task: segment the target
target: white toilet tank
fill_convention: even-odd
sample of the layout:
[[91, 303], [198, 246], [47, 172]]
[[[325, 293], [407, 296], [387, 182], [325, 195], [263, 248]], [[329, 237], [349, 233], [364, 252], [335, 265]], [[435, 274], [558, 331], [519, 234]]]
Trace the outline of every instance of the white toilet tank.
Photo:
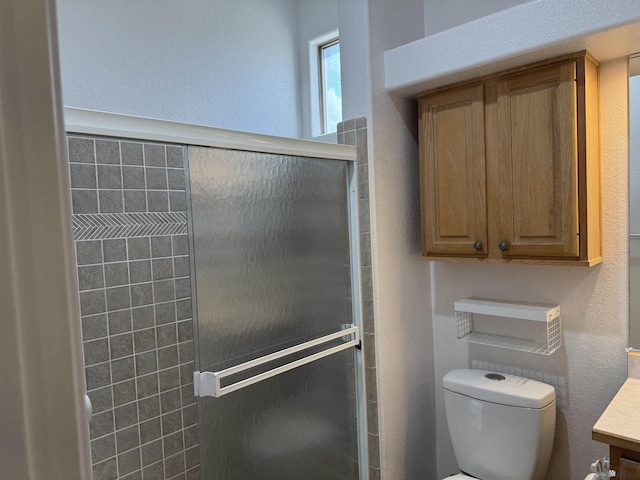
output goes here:
[[483, 480], [541, 480], [546, 472], [552, 449], [554, 437], [556, 412], [554, 387], [541, 382], [508, 374], [500, 374], [482, 370], [458, 369], [445, 374], [443, 381], [447, 422], [457, 462], [463, 472]]

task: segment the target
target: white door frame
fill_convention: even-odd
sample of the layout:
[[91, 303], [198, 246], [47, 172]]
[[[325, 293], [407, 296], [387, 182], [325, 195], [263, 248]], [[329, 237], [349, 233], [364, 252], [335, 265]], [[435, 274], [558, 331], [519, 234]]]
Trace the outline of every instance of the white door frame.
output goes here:
[[71, 209], [58, 65], [55, 0], [1, 0], [0, 6], [0, 380], [0, 478], [27, 480], [82, 480], [91, 478], [88, 431], [84, 408], [84, 384], [79, 317], [70, 219]]

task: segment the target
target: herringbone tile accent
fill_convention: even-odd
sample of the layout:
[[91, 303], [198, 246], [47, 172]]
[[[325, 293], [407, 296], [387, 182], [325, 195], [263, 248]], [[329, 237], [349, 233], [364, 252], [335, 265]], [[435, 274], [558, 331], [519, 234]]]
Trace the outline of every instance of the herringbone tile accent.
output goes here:
[[187, 234], [187, 225], [186, 212], [159, 212], [157, 213], [126, 213], [76, 214], [72, 215], [73, 232], [74, 240], [92, 240], [103, 239], [126, 238], [159, 235]]

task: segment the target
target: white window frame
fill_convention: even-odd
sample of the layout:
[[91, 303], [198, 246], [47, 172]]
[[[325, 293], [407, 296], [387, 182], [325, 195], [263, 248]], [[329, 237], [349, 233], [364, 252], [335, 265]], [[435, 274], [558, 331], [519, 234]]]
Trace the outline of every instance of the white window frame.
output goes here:
[[326, 133], [324, 130], [324, 103], [322, 83], [322, 79], [321, 48], [325, 46], [339, 41], [339, 30], [336, 29], [313, 39], [309, 41], [310, 95], [310, 115], [311, 131], [312, 137], [316, 138], [329, 139], [337, 135], [334, 133]]

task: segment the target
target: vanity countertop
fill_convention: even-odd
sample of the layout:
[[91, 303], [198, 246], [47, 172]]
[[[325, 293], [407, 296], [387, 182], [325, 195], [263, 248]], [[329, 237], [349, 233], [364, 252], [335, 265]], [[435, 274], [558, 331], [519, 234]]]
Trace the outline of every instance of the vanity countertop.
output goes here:
[[631, 450], [640, 451], [640, 379], [628, 378], [617, 393], [592, 429], [592, 436], [593, 440]]

